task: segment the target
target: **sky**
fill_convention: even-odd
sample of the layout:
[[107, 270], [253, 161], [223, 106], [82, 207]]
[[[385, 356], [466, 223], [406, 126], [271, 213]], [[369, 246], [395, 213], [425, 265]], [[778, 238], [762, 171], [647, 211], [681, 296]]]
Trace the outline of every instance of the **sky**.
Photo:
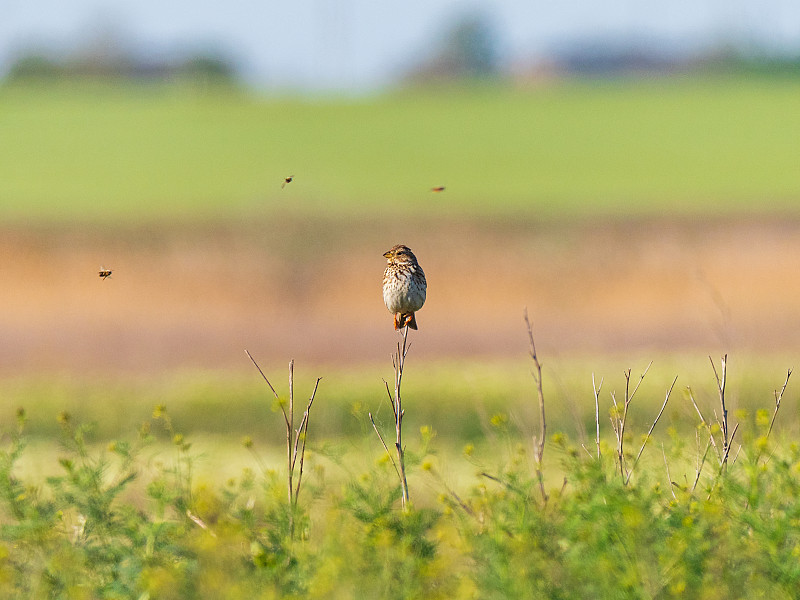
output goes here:
[[554, 49], [585, 40], [619, 40], [654, 41], [677, 52], [693, 53], [728, 43], [754, 44], [775, 52], [800, 53], [800, 3], [795, 0], [611, 0], [406, 0], [402, 3], [377, 0], [109, 0], [0, 0], [0, 74], [20, 51], [34, 47], [64, 52], [101, 32], [113, 31], [139, 51], [157, 53], [189, 48], [211, 48], [223, 52], [242, 66], [243, 75], [253, 85], [266, 88], [369, 90], [388, 85], [432, 53], [447, 31], [461, 14], [477, 14], [488, 21], [498, 35], [501, 57], [506, 63], [545, 59]]

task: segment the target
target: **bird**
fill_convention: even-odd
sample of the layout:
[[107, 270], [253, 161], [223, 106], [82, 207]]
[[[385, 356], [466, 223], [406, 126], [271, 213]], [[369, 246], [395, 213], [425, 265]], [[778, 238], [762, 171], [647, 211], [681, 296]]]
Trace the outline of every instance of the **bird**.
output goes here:
[[112, 270], [101, 267], [98, 274], [100, 278], [104, 280], [112, 275]]
[[425, 275], [414, 254], [407, 246], [400, 244], [394, 246], [383, 254], [388, 263], [384, 273], [383, 284], [383, 296], [386, 307], [394, 316], [394, 330], [399, 330], [407, 326], [411, 329], [418, 330], [415, 313], [421, 309], [426, 299], [427, 284]]
[[442, 192], [446, 189], [445, 186], [435, 186], [430, 189], [431, 192], [433, 192], [437, 193]]
[[289, 176], [284, 178], [284, 180], [282, 183], [281, 187], [282, 189], [285, 188], [286, 184], [291, 183], [293, 180], [294, 176], [292, 175]]

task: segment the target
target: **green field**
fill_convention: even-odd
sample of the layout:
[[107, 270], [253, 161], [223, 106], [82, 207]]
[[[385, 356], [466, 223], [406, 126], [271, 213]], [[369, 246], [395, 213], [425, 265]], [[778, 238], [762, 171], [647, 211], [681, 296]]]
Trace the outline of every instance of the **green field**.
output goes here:
[[[407, 209], [433, 215], [521, 214], [540, 217], [683, 213], [797, 212], [800, 207], [800, 180], [796, 172], [796, 142], [800, 138], [799, 81], [788, 78], [695, 76], [647, 80], [569, 82], [531, 89], [496, 87], [411, 89], [363, 99], [264, 98], [244, 91], [214, 90], [198, 93], [182, 87], [156, 86], [53, 85], [0, 87], [0, 215], [6, 219], [87, 220], [241, 217], [286, 211], [313, 214], [386, 213], [402, 202]], [[289, 174], [297, 179], [283, 191], [279, 183]], [[430, 194], [430, 186], [447, 185], [445, 194]]]
[[[254, 369], [234, 372], [182, 371], [151, 375], [110, 376], [101, 374], [93, 377], [39, 373], [0, 379], [0, 410], [7, 420], [19, 406], [26, 409], [29, 435], [51, 438], [59, 431], [56, 416], [65, 410], [82, 422], [94, 423], [94, 439], [103, 442], [128, 433], [149, 418], [154, 406], [164, 403], [183, 432], [190, 434], [211, 434], [237, 444], [245, 434], [267, 445], [282, 445], [282, 423], [270, 393]], [[420, 361], [411, 351], [404, 387], [407, 398], [406, 426], [414, 433], [424, 426], [434, 427], [447, 450], [483, 439], [487, 422], [496, 412], [511, 415], [514, 426], [526, 432], [536, 421], [536, 390], [525, 358], [511, 360], [485, 359]], [[392, 420], [382, 379], [392, 380], [392, 367], [387, 357], [386, 364], [296, 366], [296, 393], [302, 397], [310, 393], [315, 377], [322, 377], [315, 409], [315, 435], [324, 440], [360, 439], [371, 431], [366, 414], [372, 412], [380, 422]], [[553, 429], [577, 436], [593, 429], [595, 414], [592, 380], [603, 381], [604, 430], [612, 393], [621, 394], [624, 388], [623, 370], [631, 369], [636, 378], [652, 359], [643, 355], [632, 361], [619, 357], [545, 358], [545, 393], [548, 400], [548, 420]], [[663, 423], [684, 433], [693, 433], [696, 415], [684, 391], [691, 386], [699, 401], [713, 406], [716, 393], [712, 371], [706, 355], [694, 354], [655, 357], [629, 417], [635, 428], [648, 425], [673, 377], [678, 376], [676, 392]], [[780, 385], [792, 363], [791, 357], [732, 356], [730, 401], [733, 409], [755, 410], [771, 405], [773, 390]], [[285, 397], [285, 365], [263, 365], [272, 381]], [[784, 406], [787, 415], [799, 409], [798, 396], [787, 396]], [[795, 431], [799, 424], [787, 419], [782, 429]]]
[[[731, 358], [726, 388], [733, 453], [723, 465], [718, 387], [705, 351], [645, 351], [626, 348], [601, 356], [562, 355], [541, 344], [548, 431], [542, 463], [532, 449], [539, 424], [537, 394], [521, 324], [515, 359], [490, 357], [484, 347], [467, 347], [462, 358], [411, 352], [403, 380], [404, 436], [411, 504], [402, 510], [398, 477], [368, 418], [370, 412], [394, 450], [394, 422], [382, 379], [393, 381], [391, 362], [296, 364], [294, 393], [304, 407], [316, 377], [323, 377], [311, 414], [302, 494], [287, 502], [284, 408], [288, 394], [285, 365], [261, 364], [281, 395], [277, 401], [239, 350], [240, 369], [104, 370], [103, 353], [130, 351], [122, 327], [153, 287], [131, 295], [127, 310], [101, 305], [119, 346], [68, 321], [69, 341], [94, 336], [96, 361], [78, 372], [44, 367], [48, 348], [39, 346], [0, 378], [0, 596], [30, 598], [458, 598], [794, 598], [800, 585], [800, 450], [796, 382], [791, 381], [772, 430], [775, 399], [794, 357], [740, 352]], [[528, 225], [539, 219], [561, 220], [541, 260], [552, 260], [582, 234], [567, 225], [583, 218], [800, 214], [800, 179], [797, 175], [800, 81], [773, 77], [679, 78], [569, 82], [528, 89], [497, 87], [410, 89], [363, 99], [267, 98], [231, 89], [194, 90], [177, 86], [38, 85], [0, 87], [0, 218], [14, 235], [8, 245], [12, 262], [26, 261], [8, 286], [23, 327], [9, 326], [9, 346], [36, 328], [44, 310], [69, 318], [127, 276], [123, 259], [111, 282], [98, 281], [94, 256], [113, 240], [122, 240], [123, 255], [146, 245], [145, 263], [175, 249], [167, 242], [172, 231], [183, 249], [170, 269], [154, 265], [152, 277], [197, 290], [178, 275], [216, 257], [220, 246], [240, 244], [238, 257], [275, 261], [292, 276], [267, 280], [264, 270], [249, 302], [259, 303], [272, 285], [292, 286], [295, 269], [305, 269], [330, 241], [363, 234], [371, 244], [396, 231], [395, 218], [429, 236], [461, 219], [480, 229], [484, 218], [521, 219], [520, 236], [497, 252], [527, 250]], [[655, 361], [630, 406], [621, 445], [611, 429], [626, 390], [625, 369], [635, 385], [651, 359]], [[76, 293], [65, 310], [46, 301], [67, 289], [62, 271], [74, 276]], [[651, 438], [646, 435], [675, 376], [678, 382]], [[209, 279], [216, 286], [244, 284], [225, 280], [232, 262]], [[59, 319], [49, 315], [46, 336], [64, 336]], [[287, 297], [290, 304], [315, 288], [300, 283]], [[607, 277], [617, 266], [615, 254], [597, 266]], [[99, 231], [106, 237], [96, 246], [77, 243]], [[170, 341], [149, 330], [148, 348]], [[215, 228], [230, 222], [232, 234], [215, 238]], [[211, 310], [198, 327], [228, 314]], [[688, 387], [708, 420], [700, 423]], [[602, 385], [596, 414], [593, 380]], [[448, 302], [470, 300], [452, 291]], [[242, 304], [219, 304], [233, 314]]]

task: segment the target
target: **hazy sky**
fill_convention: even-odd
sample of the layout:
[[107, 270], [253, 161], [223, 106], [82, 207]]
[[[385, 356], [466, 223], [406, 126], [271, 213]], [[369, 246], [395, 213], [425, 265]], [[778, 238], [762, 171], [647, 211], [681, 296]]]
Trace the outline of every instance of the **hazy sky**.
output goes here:
[[800, 52], [800, 0], [605, 0], [406, 0], [400, 3], [377, 0], [171, 0], [0, 0], [0, 70], [7, 67], [15, 52], [31, 46], [70, 48], [100, 31], [115, 29], [127, 42], [156, 52], [205, 43], [225, 50], [244, 65], [248, 79], [257, 85], [314, 88], [369, 88], [390, 82], [395, 75], [426, 55], [459, 14], [475, 11], [485, 16], [497, 30], [505, 60], [541, 57], [554, 47], [583, 39], [655, 39], [679, 49], [690, 51], [728, 41], [755, 42], [776, 49]]

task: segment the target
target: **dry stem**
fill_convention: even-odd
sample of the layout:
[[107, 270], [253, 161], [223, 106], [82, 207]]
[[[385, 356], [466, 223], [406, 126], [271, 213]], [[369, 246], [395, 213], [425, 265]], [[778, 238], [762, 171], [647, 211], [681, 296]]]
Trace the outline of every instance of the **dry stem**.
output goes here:
[[[308, 434], [309, 417], [311, 408], [315, 398], [321, 378], [317, 378], [313, 390], [302, 417], [298, 428], [294, 429], [294, 360], [289, 361], [289, 391], [288, 412], [276, 391], [258, 364], [249, 352], [245, 350], [247, 355], [253, 363], [272, 392], [276, 399], [283, 415], [286, 429], [287, 449], [287, 489], [288, 503], [292, 509], [296, 508], [302, 481], [305, 451]], [[290, 529], [294, 531], [293, 520], [291, 518]], [[297, 481], [293, 479], [297, 471]]]
[[540, 428], [539, 435], [533, 437], [534, 451], [534, 456], [536, 464], [535, 468], [541, 494], [544, 502], [547, 503], [548, 497], [545, 489], [542, 469], [543, 455], [546, 438], [546, 425], [545, 408], [542, 381], [542, 367], [538, 357], [531, 325], [526, 307], [524, 311], [524, 318], [526, 325], [529, 341], [529, 353], [534, 365], [534, 369], [531, 373], [536, 384], [540, 416]]
[[394, 395], [390, 390], [388, 382], [384, 381], [385, 388], [393, 411], [396, 438], [395, 443], [396, 460], [392, 455], [383, 437], [377, 427], [370, 412], [369, 416], [371, 423], [394, 467], [401, 485], [401, 498], [403, 510], [407, 510], [409, 503], [409, 492], [405, 468], [404, 451], [402, 440], [402, 423], [404, 412], [402, 407], [401, 388], [405, 360], [410, 346], [408, 342], [408, 327], [404, 327], [402, 331], [402, 342], [397, 342], [397, 351], [391, 356], [395, 374], [394, 387]]
[[709, 355], [709, 358], [716, 380], [721, 408], [722, 418], [717, 417], [717, 421], [722, 433], [722, 455], [721, 466], [723, 471], [726, 470], [730, 449], [731, 438], [729, 438], [728, 425], [728, 411], [725, 400], [725, 396], [727, 375], [727, 353], [721, 359], [720, 363], [721, 367], [721, 375], [719, 374], [712, 358]]
[[394, 399], [395, 409], [396, 449], [402, 489], [402, 505], [404, 510], [408, 509], [409, 497], [409, 492], [405, 469], [404, 452], [404, 448], [402, 444], [402, 423], [404, 412], [402, 408], [401, 391], [401, 385], [404, 368], [404, 364], [408, 349], [407, 341], [409, 328], [405, 326], [403, 334], [402, 348], [399, 342], [397, 353], [394, 360], [395, 366], [395, 392]]
[[701, 421], [701, 425], [705, 427], [709, 434], [709, 442], [713, 447], [717, 455], [718, 460], [721, 462], [721, 458], [722, 456], [718, 447], [717, 446], [711, 427], [703, 415], [699, 408], [696, 401], [695, 401], [693, 393], [690, 387], [687, 387], [689, 398], [693, 405]]
[[597, 459], [601, 459], [600, 434], [599, 403], [599, 395], [603, 384], [603, 380], [601, 377], [600, 385], [596, 387], [594, 373], [592, 373], [592, 380], [595, 402], [596, 435]]
[[699, 450], [699, 434], [696, 432], [697, 457], [696, 475], [691, 490], [693, 493], [698, 484], [701, 473], [706, 461], [709, 450], [712, 446], [713, 436], [709, 435], [709, 440], [706, 444], [706, 447], [701, 458]]
[[[728, 414], [728, 408], [726, 402], [727, 365], [727, 353], [720, 359], [720, 369], [718, 370], [714, 360], [709, 356], [710, 363], [715, 377], [720, 405], [720, 415], [714, 409], [714, 416], [720, 432], [721, 439], [717, 441], [711, 426], [700, 410], [690, 388], [688, 387], [689, 397], [703, 425], [708, 431], [710, 438], [710, 443], [716, 451], [721, 474], [726, 472], [730, 455], [732, 443], [738, 430], [738, 424], [734, 427], [733, 432], [729, 431]], [[780, 403], [779, 397], [776, 392], [776, 413]], [[788, 382], [788, 376], [780, 395], [781, 397]], [[775, 413], [772, 418], [774, 423]]]
[[670, 398], [673, 389], [678, 377], [676, 376], [668, 390], [667, 390], [665, 399], [643, 442], [631, 468], [627, 475], [626, 484], [628, 483], [633, 472], [653, 431], [661, 417]]
[[381, 443], [386, 451], [388, 457], [394, 467], [399, 479], [402, 479], [401, 475], [396, 462], [389, 449], [382, 435], [375, 424], [374, 419], [371, 412], [369, 412], [368, 415], [373, 427], [373, 428], [378, 436]]
[[789, 379], [792, 373], [792, 369], [789, 369], [784, 383], [780, 391], [776, 390], [774, 391], [775, 403], [775, 408], [772, 416], [767, 434], [767, 439], [771, 433], [773, 429], [776, 417], [781, 404], [782, 399], [786, 389], [788, 385]]
[[665, 452], [663, 442], [661, 445], [663, 459], [664, 461], [667, 477], [668, 485], [673, 498], [677, 499], [676, 495], [673, 488], [673, 483], [671, 477], [668, 463], [667, 458]]
[[624, 456], [624, 437], [628, 411], [630, 404], [637, 392], [646, 375], [653, 363], [651, 361], [641, 375], [633, 390], [630, 389], [631, 377], [631, 370], [627, 369], [624, 373], [626, 384], [622, 412], [620, 415], [620, 409], [616, 399], [616, 395], [613, 391], [611, 395], [615, 410], [613, 412], [610, 418], [615, 435], [617, 439], [617, 458], [623, 483], [627, 483], [629, 475]]

